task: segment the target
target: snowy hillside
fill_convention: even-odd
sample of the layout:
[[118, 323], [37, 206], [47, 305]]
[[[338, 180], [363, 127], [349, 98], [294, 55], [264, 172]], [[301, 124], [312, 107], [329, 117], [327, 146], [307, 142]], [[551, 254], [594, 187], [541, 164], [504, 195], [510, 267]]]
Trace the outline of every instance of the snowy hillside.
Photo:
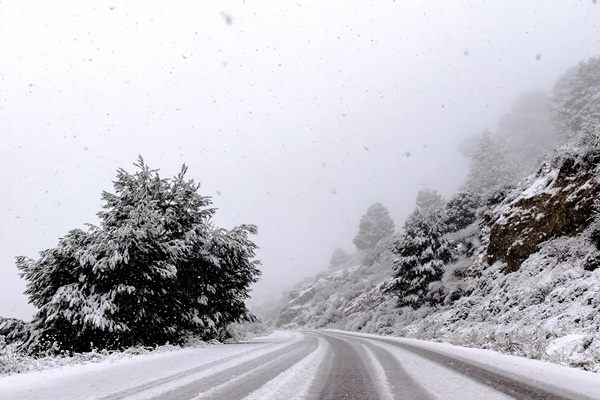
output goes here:
[[595, 200], [599, 191], [597, 154], [593, 152], [557, 157], [506, 195], [499, 203], [482, 207], [475, 222], [466, 228], [445, 236], [457, 249], [461, 243], [469, 242], [478, 245], [470, 255], [465, 253], [446, 266], [444, 278], [436, 285], [447, 295], [443, 304], [415, 309], [408, 307], [398, 308], [396, 297], [384, 290], [390, 283], [394, 255], [389, 249], [380, 251], [373, 265], [361, 265], [359, 255], [345, 263], [341, 269], [326, 272], [309, 281], [297, 285], [282, 306], [275, 325], [286, 328], [306, 327], [315, 328], [324, 327], [439, 340], [550, 361], [600, 372], [600, 248], [598, 224], [593, 222]]
[[533, 358], [540, 358], [598, 371], [600, 370], [600, 278], [597, 223], [592, 221], [595, 216], [594, 203], [599, 190], [597, 153], [567, 156], [556, 160], [557, 165], [547, 165], [520, 190], [515, 190], [500, 204], [486, 214], [482, 223], [482, 244], [467, 272], [465, 280], [469, 294], [448, 307], [437, 309], [416, 323], [405, 325], [400, 331], [413, 336], [440, 338], [452, 342], [496, 349]]
[[[369, 324], [368, 332], [381, 332], [380, 327], [389, 325], [389, 318], [395, 308], [395, 302], [391, 296], [382, 293], [382, 288], [391, 273], [391, 261], [392, 253], [388, 250], [384, 250], [378, 257], [377, 261], [370, 266], [361, 264], [358, 256], [353, 257], [335, 270], [330, 269], [311, 280], [300, 283], [288, 294], [288, 298], [283, 300], [278, 315], [270, 321], [276, 326], [285, 328], [308, 327], [312, 328], [337, 327], [353, 330], [362, 330], [365, 324]], [[385, 320], [380, 322], [379, 316]]]
[[402, 228], [394, 236], [364, 244], [363, 237], [385, 237], [380, 234], [391, 223], [369, 211], [363, 216], [355, 242], [358, 252], [341, 270], [330, 270], [311, 281], [299, 284], [284, 302], [275, 324], [284, 327], [327, 327], [438, 340], [555, 362], [600, 373], [600, 96], [600, 58], [592, 58], [568, 71], [556, 84], [551, 96], [530, 93], [523, 96], [499, 122], [495, 134], [487, 130], [465, 144], [464, 154], [471, 160], [469, 172], [461, 191], [446, 201], [437, 191], [428, 188], [418, 192], [414, 212], [407, 217]]

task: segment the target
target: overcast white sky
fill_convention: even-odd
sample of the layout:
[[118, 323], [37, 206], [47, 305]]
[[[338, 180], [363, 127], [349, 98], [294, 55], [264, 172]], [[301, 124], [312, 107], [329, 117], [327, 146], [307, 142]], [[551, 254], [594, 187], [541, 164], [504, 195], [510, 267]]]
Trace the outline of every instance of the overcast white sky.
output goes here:
[[189, 166], [189, 177], [202, 183], [201, 194], [213, 196], [217, 225], [228, 228], [241, 223], [258, 224], [263, 276], [255, 291], [256, 296], [277, 294], [305, 276], [324, 271], [335, 246], [351, 252], [360, 217], [373, 202], [383, 202], [399, 227], [413, 207], [417, 189], [431, 187], [448, 196], [455, 192], [466, 175], [466, 162], [456, 149], [462, 138], [493, 127], [498, 116], [508, 109], [513, 99], [525, 90], [549, 89], [558, 76], [579, 61], [600, 54], [600, 5], [591, 0], [487, 1], [162, 1], [43, 1], [1, 0], [0, 9], [0, 316], [30, 318], [33, 310], [22, 293], [26, 285], [18, 276], [13, 257], [20, 255], [35, 257], [72, 229], [97, 222], [101, 190], [110, 190], [117, 167], [130, 170], [139, 153], [165, 176], [174, 175], [185, 161]]

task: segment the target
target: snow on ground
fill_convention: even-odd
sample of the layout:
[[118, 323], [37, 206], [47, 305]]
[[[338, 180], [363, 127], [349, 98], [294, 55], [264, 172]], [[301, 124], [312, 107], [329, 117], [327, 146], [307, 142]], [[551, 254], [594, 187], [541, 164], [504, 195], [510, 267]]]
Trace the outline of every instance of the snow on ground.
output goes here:
[[376, 346], [387, 350], [396, 358], [400, 360], [406, 371], [407, 375], [411, 377], [415, 382], [426, 389], [431, 398], [438, 400], [445, 399], [478, 400], [510, 400], [512, 397], [507, 396], [487, 386], [470, 379], [466, 379], [461, 375], [445, 367], [431, 362], [423, 358], [406, 351], [401, 350], [392, 346], [380, 343], [375, 343]]
[[[452, 306], [436, 310], [430, 310], [428, 315], [404, 326], [394, 333], [399, 336], [439, 340], [470, 347], [478, 347], [531, 358], [540, 359], [600, 373], [600, 313], [600, 268], [593, 271], [586, 270], [583, 265], [587, 256], [595, 251], [593, 245], [578, 237], [557, 239], [547, 242], [524, 262], [519, 270], [510, 274], [503, 274], [499, 263], [478, 269], [481, 273], [471, 294], [456, 301]], [[577, 334], [584, 342], [574, 346], [568, 343]]]
[[[488, 350], [463, 347], [445, 343], [440, 343], [414, 339], [386, 337], [386, 340], [396, 341], [443, 353], [463, 359], [469, 362], [499, 371], [506, 375], [513, 376], [521, 379], [525, 378], [548, 387], [560, 387], [593, 399], [600, 399], [600, 377], [595, 373], [562, 366], [547, 362], [503, 354]], [[369, 334], [331, 330], [333, 332], [341, 332], [361, 337], [381, 338], [381, 336]]]
[[118, 360], [106, 360], [98, 363], [82, 365], [71, 365], [49, 370], [28, 372], [22, 374], [0, 377], [0, 400], [10, 400], [59, 399], [64, 400], [97, 399], [125, 389], [140, 386], [152, 381], [169, 377], [200, 366], [208, 367], [212, 364], [225, 365], [221, 362], [230, 357], [236, 364], [302, 340], [302, 335], [298, 333], [278, 331], [266, 337], [254, 339], [246, 343], [220, 345], [198, 348], [190, 348], [156, 354], [152, 353]]
[[319, 344], [317, 350], [292, 367], [281, 374], [256, 391], [247, 396], [244, 400], [260, 400], [264, 399], [277, 400], [302, 399], [307, 399], [311, 398], [308, 391], [316, 378], [315, 372], [323, 362], [328, 354], [328, 345], [324, 339], [319, 338]]
[[573, 354], [577, 352], [582, 352], [586, 345], [592, 338], [588, 335], [583, 335], [571, 334], [554, 340], [547, 346], [545, 351], [549, 356], [554, 357], [564, 357], [568, 355]]
[[525, 199], [530, 198], [540, 194], [541, 193], [546, 192], [550, 194], [554, 193], [551, 189], [559, 173], [559, 169], [556, 168], [547, 173], [540, 176], [534, 181], [520, 194], [519, 199]]
[[370, 368], [373, 372], [375, 386], [378, 392], [379, 396], [381, 400], [394, 400], [394, 396], [392, 392], [391, 386], [386, 374], [385, 370], [381, 364], [377, 359], [373, 353], [367, 346], [363, 344], [361, 350], [366, 356]]
[[[270, 335], [239, 344], [229, 344], [198, 348], [190, 348], [161, 353], [154, 353], [117, 360], [107, 360], [94, 364], [65, 366], [55, 369], [0, 377], [0, 400], [29, 399], [106, 399], [115, 394], [117, 398], [138, 399], [153, 398], [202, 378], [240, 367], [247, 362], [277, 351], [289, 352], [288, 348], [301, 343], [310, 332], [277, 331]], [[539, 361], [501, 354], [491, 351], [413, 339], [385, 337], [385, 339], [436, 351], [495, 371], [518, 380], [532, 382], [547, 388], [560, 388], [591, 399], [600, 398], [600, 381], [597, 374]], [[475, 381], [465, 379], [456, 373], [414, 354], [379, 341], [371, 344], [386, 350], [399, 360], [410, 376], [436, 398], [487, 399], [503, 399], [507, 397]], [[315, 393], [310, 393], [324, 363], [332, 357], [331, 348], [326, 339], [319, 337], [317, 346], [287, 369], [275, 375], [259, 388], [247, 396], [244, 400], [269, 399], [309, 399], [315, 397]], [[367, 354], [366, 360], [375, 377], [382, 398], [393, 398], [390, 381], [386, 377], [388, 372], [370, 350]], [[574, 335], [555, 342], [554, 347], [555, 351], [571, 346], [579, 347], [586, 338]], [[383, 338], [378, 335], [331, 330], [361, 338]], [[430, 379], [435, 372], [436, 380]], [[262, 367], [257, 367], [259, 375]]]

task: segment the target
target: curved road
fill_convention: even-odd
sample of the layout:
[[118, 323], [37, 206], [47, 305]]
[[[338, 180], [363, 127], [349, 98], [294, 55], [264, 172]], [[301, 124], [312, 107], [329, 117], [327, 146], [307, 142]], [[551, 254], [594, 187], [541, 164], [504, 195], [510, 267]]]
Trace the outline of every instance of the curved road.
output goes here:
[[[325, 399], [443, 399], [503, 399], [510, 398], [526, 400], [546, 400], [600, 398], [600, 392], [593, 398], [565, 389], [535, 383], [480, 365], [474, 361], [469, 361], [421, 347], [384, 338], [363, 338], [347, 333], [324, 332], [319, 334], [330, 343], [334, 351], [333, 370], [324, 391], [320, 398]], [[380, 385], [372, 385], [379, 380]]]
[[505, 399], [600, 399], [600, 375], [539, 362], [500, 355], [482, 350], [468, 349], [427, 342], [338, 331], [281, 332], [245, 343], [175, 351], [96, 365], [79, 366], [67, 371], [47, 371], [0, 378], [0, 398], [4, 400], [15, 399], [97, 399], [108, 400], [131, 399], [191, 400], [202, 399], [242, 399], [251, 400], [274, 399], [362, 399], [488, 400]]

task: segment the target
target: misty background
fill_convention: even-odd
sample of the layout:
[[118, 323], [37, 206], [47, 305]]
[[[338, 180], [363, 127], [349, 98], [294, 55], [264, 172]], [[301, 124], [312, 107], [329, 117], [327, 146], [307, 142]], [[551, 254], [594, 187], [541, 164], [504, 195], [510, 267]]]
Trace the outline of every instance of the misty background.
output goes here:
[[418, 189], [435, 188], [446, 197], [457, 191], [466, 178], [467, 160], [458, 149], [467, 137], [495, 128], [498, 119], [523, 91], [549, 90], [562, 72], [600, 51], [600, 5], [593, 1], [422, 2], [418, 1], [325, 2], [144, 2], [125, 4], [114, 2], [24, 2], [0, 1], [0, 183], [0, 316], [29, 319], [34, 311], [23, 294], [26, 283], [19, 278], [13, 257], [23, 255], [36, 258], [39, 251], [56, 245], [59, 237], [87, 223], [96, 223], [102, 190], [111, 191], [117, 167], [132, 171], [138, 154], [164, 177], [173, 176], [185, 162], [189, 167], [188, 177], [202, 183], [201, 194], [213, 197], [216, 225], [228, 228], [245, 222], [258, 225], [259, 235], [252, 239], [260, 246], [263, 276], [252, 292], [254, 301], [277, 295], [302, 278], [324, 270], [336, 246], [351, 251], [361, 216], [372, 203], [381, 202], [388, 209], [398, 228], [413, 208]]

